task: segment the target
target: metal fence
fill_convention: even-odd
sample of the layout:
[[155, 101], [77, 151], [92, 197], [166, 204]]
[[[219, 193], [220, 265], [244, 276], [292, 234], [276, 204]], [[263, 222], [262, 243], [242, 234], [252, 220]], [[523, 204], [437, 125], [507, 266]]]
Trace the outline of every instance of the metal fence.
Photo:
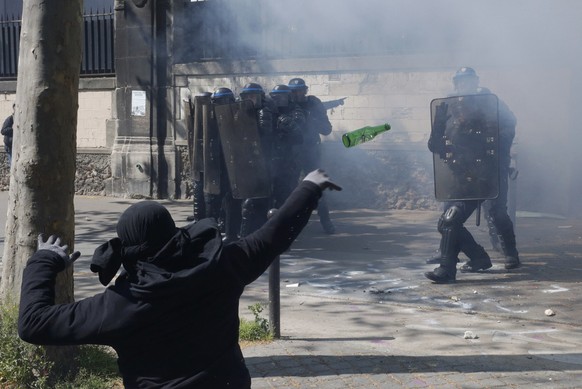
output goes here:
[[5, 77], [16, 77], [18, 64], [18, 51], [21, 23], [20, 18], [13, 16], [11, 19], [0, 17], [0, 78]]
[[[83, 53], [81, 71], [81, 76], [109, 76], [115, 74], [114, 59], [114, 14], [112, 8], [108, 10], [98, 11], [91, 11], [84, 14], [83, 31]], [[21, 23], [21, 16], [0, 16], [0, 79], [13, 79], [17, 77], [18, 69], [18, 60]]]
[[115, 73], [114, 62], [114, 14], [111, 8], [108, 12], [96, 13], [91, 12], [84, 15], [83, 34], [83, 56], [81, 70], [81, 75], [111, 75]]

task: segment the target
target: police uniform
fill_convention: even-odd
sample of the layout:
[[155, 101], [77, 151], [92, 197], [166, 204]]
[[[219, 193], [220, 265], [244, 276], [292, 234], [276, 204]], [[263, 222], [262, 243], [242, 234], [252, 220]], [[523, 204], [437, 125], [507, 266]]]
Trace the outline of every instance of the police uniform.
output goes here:
[[[440, 266], [430, 272], [425, 273], [426, 277], [437, 283], [443, 283], [454, 282], [456, 278], [456, 267], [459, 252], [464, 251], [470, 259], [460, 270], [470, 272], [488, 269], [492, 266], [489, 256], [463, 225], [480, 204], [480, 200], [464, 200], [445, 203], [445, 209], [438, 222], [438, 230], [441, 234], [440, 250], [441, 254]], [[515, 134], [516, 118], [504, 102], [499, 101], [498, 109], [499, 119], [499, 194], [497, 198], [489, 200], [487, 217], [495, 228], [497, 232], [502, 251], [505, 256], [505, 269], [512, 269], [520, 266], [513, 224], [507, 212], [507, 204], [508, 182], [510, 162], [510, 150]], [[478, 77], [473, 69], [465, 67], [458, 70], [453, 79], [459, 95], [486, 93], [491, 93], [486, 88], [478, 88]], [[429, 150], [434, 153], [438, 153], [438, 140], [431, 134], [429, 141]]]

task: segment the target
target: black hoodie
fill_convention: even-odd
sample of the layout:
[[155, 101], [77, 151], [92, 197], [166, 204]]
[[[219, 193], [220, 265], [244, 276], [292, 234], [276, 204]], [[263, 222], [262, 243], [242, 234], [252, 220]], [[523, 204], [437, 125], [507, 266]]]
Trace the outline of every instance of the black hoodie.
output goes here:
[[40, 249], [30, 258], [24, 271], [20, 305], [19, 334], [23, 340], [37, 344], [63, 345], [68, 344], [99, 344], [112, 346], [117, 351], [119, 368], [126, 388], [250, 388], [250, 375], [246, 367], [238, 342], [239, 319], [238, 314], [239, 299], [245, 287], [259, 277], [276, 257], [287, 249], [305, 226], [321, 194], [321, 189], [314, 183], [303, 181], [275, 215], [258, 231], [234, 243], [223, 246], [220, 233], [214, 221], [207, 219], [174, 231], [173, 237], [157, 252], [134, 262], [124, 260], [125, 271], [102, 293], [74, 303], [54, 305], [54, 287], [57, 273], [64, 269], [64, 261], [54, 252]]

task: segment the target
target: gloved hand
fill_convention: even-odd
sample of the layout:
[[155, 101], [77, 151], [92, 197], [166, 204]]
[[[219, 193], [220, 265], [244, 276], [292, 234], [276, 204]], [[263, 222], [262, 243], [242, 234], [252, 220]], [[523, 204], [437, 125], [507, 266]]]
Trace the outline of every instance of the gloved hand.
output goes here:
[[37, 250], [49, 250], [54, 252], [58, 254], [63, 260], [65, 264], [65, 268], [73, 264], [73, 262], [79, 258], [81, 254], [79, 251], [75, 251], [69, 256], [67, 253], [68, 245], [61, 245], [61, 239], [55, 235], [51, 235], [45, 242], [43, 238], [43, 234], [38, 234], [38, 246]]
[[436, 106], [435, 111], [433, 130], [437, 136], [443, 136], [445, 132], [446, 128], [446, 124], [448, 120], [451, 116], [448, 112], [448, 103], [442, 102]]
[[257, 122], [260, 135], [271, 135], [273, 131], [273, 114], [268, 108], [263, 108], [258, 111], [257, 118]]
[[298, 107], [296, 107], [292, 112], [291, 114], [293, 119], [298, 126], [304, 126], [304, 125], [306, 121], [307, 112], [304, 110]]
[[288, 132], [292, 129], [294, 124], [291, 116], [283, 114], [282, 114], [278, 117], [277, 122], [277, 129], [284, 133]]
[[451, 116], [448, 112], [448, 103], [443, 102], [435, 107], [435, 113], [432, 130], [429, 139], [428, 143], [428, 147], [431, 152], [436, 153], [444, 160], [446, 154], [444, 137], [446, 128], [447, 121]]
[[328, 175], [322, 169], [318, 169], [311, 172], [305, 176], [304, 181], [309, 181], [314, 183], [319, 186], [324, 191], [327, 187], [331, 190], [338, 190], [339, 192], [343, 188], [339, 186], [331, 181]]

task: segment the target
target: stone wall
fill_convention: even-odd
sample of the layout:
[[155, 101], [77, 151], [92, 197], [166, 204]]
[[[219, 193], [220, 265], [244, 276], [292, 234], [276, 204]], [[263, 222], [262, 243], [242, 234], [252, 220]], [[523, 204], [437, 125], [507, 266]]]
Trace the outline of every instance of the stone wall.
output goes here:
[[[107, 152], [104, 153], [78, 152], [77, 157], [77, 170], [75, 176], [75, 194], [80, 195], [88, 195], [105, 196], [107, 179], [111, 178], [110, 159], [110, 154]], [[5, 152], [0, 152], [0, 190], [5, 191], [9, 190], [10, 173]]]
[[[432, 160], [430, 153], [424, 151], [394, 150], [387, 152], [383, 150], [365, 149], [360, 148], [346, 149], [335, 142], [325, 142], [322, 148], [322, 166], [339, 185], [344, 189], [340, 192], [325, 192], [331, 209], [367, 208], [378, 209], [427, 209], [434, 210], [439, 209], [439, 205], [434, 199]], [[192, 183], [190, 161], [187, 152], [187, 147], [178, 147], [177, 154], [181, 164], [180, 177], [181, 198], [192, 198]]]
[[434, 199], [432, 160], [430, 153], [422, 151], [398, 150], [391, 151], [355, 148], [346, 149], [340, 145], [327, 144], [322, 150], [322, 166], [337, 183], [344, 188], [341, 192], [325, 192], [331, 209], [367, 208], [384, 210], [389, 209], [428, 209], [435, 210], [439, 208], [438, 204]]
[[[434, 203], [431, 156], [426, 147], [430, 131], [430, 100], [448, 95], [452, 90], [452, 75], [460, 65], [458, 60], [437, 54], [433, 56], [409, 56], [318, 59], [306, 59], [245, 62], [241, 64], [232, 62], [175, 65], [175, 71], [180, 99], [222, 86], [230, 87], [237, 95], [247, 82], [259, 82], [268, 93], [276, 84], [285, 84], [292, 78], [301, 76], [309, 87], [309, 93], [327, 101], [347, 97], [343, 105], [327, 112], [334, 129], [329, 136], [323, 137], [324, 165], [343, 186], [351, 186], [350, 182], [360, 182], [353, 190], [366, 199], [360, 206], [397, 207], [432, 207]], [[582, 138], [576, 118], [575, 97], [582, 78], [570, 68], [544, 68], [532, 63], [516, 67], [486, 64], [476, 65], [481, 85], [490, 89], [504, 101], [516, 115], [518, 123], [512, 154], [519, 174], [515, 187], [517, 210], [564, 214], [573, 213], [582, 215], [582, 205], [577, 201], [582, 183], [577, 169], [582, 154], [575, 151]], [[392, 130], [367, 143], [353, 149], [342, 149], [340, 140], [343, 133], [368, 125], [377, 125], [385, 122], [392, 126]], [[330, 194], [330, 201], [346, 202], [346, 206], [354, 204], [343, 194]], [[546, 98], [542, 104], [537, 101], [541, 89]]]
[[[439, 209], [438, 203], [434, 199], [432, 156], [426, 146], [430, 130], [430, 101], [447, 93], [451, 86], [450, 73], [410, 69], [406, 71], [378, 71], [374, 72], [338, 71], [327, 73], [304, 74], [287, 72], [272, 74], [206, 77], [188, 77], [187, 88], [183, 89], [181, 96], [213, 90], [222, 86], [229, 87], [237, 94], [247, 82], [259, 82], [267, 93], [277, 84], [286, 84], [292, 78], [301, 76], [309, 87], [309, 93], [318, 97], [324, 102], [347, 97], [343, 105], [327, 111], [334, 130], [329, 136], [322, 137], [322, 167], [344, 188], [343, 192], [326, 194], [331, 209], [360, 208], [391, 209]], [[343, 133], [368, 125], [376, 125], [389, 122], [393, 129], [368, 143], [347, 150], [340, 141]], [[185, 180], [190, 183], [188, 175]]]
[[77, 167], [75, 177], [75, 194], [80, 195], [96, 195], [103, 196], [107, 195], [106, 186], [107, 180], [111, 178], [110, 157], [110, 153], [100, 153], [96, 154], [88, 153], [77, 153]]

